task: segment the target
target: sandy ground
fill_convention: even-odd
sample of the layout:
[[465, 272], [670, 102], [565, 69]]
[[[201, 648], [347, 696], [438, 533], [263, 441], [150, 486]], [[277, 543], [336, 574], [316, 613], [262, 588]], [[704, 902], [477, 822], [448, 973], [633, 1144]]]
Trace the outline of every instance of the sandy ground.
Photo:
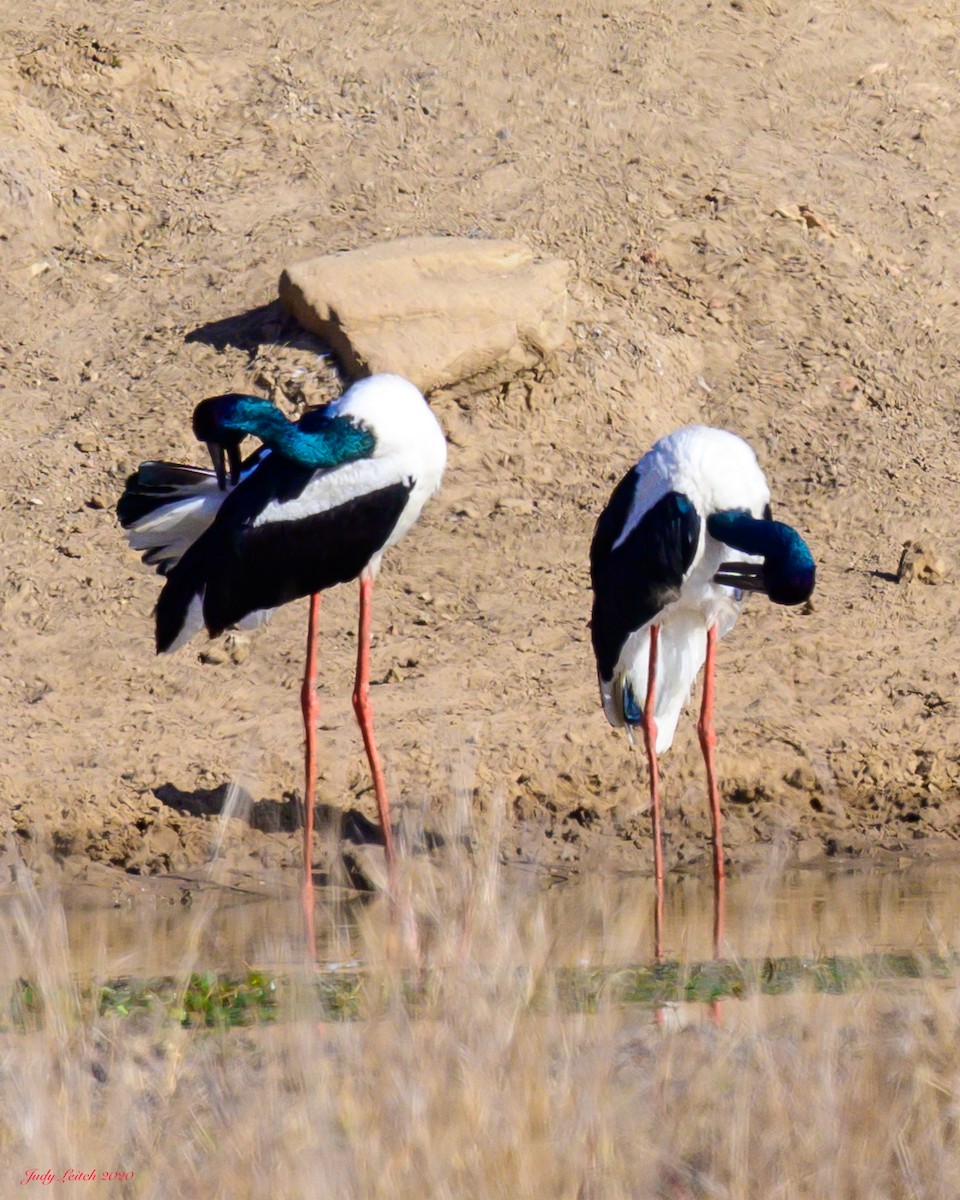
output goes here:
[[[452, 810], [506, 816], [505, 854], [549, 867], [649, 867], [649, 829], [630, 752], [599, 712], [588, 633], [588, 540], [613, 483], [659, 434], [694, 420], [730, 427], [752, 441], [772, 483], [776, 514], [804, 531], [819, 561], [819, 585], [810, 611], [786, 611], [755, 599], [721, 648], [718, 729], [731, 861], [949, 852], [960, 828], [956, 537], [960, 201], [953, 177], [960, 143], [956, 10], [926, 4], [817, 2], [468, 4], [342, 4], [41, 1], [3, 7], [0, 70], [0, 229], [2, 392], [0, 415], [0, 823], [7, 863], [60, 861], [75, 873], [189, 874], [207, 860], [227, 783], [246, 789], [229, 842], [234, 866], [253, 875], [295, 864], [300, 847], [288, 799], [302, 788], [298, 695], [306, 611], [291, 605], [260, 633], [155, 659], [150, 616], [159, 584], [126, 547], [111, 511], [127, 474], [144, 457], [203, 461], [188, 424], [198, 398], [234, 388], [270, 394], [291, 413], [338, 390], [331, 367], [268, 310], [284, 263], [401, 234], [507, 235], [574, 264], [571, 345], [544, 374], [466, 399], [432, 398], [451, 443], [446, 486], [384, 568], [375, 602], [374, 704], [390, 785], [408, 820], [434, 827]], [[342, 587], [323, 600], [321, 802], [374, 813], [365, 760], [350, 710], [356, 592]], [[709, 828], [693, 718], [663, 763], [670, 870], [705, 860]], [[928, 579], [895, 580], [902, 546], [922, 542]]]

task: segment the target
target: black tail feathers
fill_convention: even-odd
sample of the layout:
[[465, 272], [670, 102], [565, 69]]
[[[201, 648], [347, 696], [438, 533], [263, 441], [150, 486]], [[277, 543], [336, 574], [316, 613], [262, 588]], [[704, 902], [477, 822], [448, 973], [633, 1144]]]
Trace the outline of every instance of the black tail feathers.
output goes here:
[[157, 653], [163, 653], [178, 648], [203, 628], [202, 603], [205, 579], [200, 556], [188, 553], [170, 572], [158, 599], [155, 614], [155, 636]]
[[141, 464], [137, 470], [127, 478], [124, 491], [117, 504], [116, 512], [118, 520], [123, 528], [127, 528], [159, 509], [190, 493], [194, 488], [212, 479], [212, 472], [205, 469], [157, 461], [149, 461]]

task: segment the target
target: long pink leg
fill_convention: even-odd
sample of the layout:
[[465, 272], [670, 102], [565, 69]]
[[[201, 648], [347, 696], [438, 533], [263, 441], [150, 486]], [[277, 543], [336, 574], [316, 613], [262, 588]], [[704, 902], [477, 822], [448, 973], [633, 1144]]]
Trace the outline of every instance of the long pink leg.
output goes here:
[[360, 584], [360, 592], [357, 669], [353, 697], [353, 704], [362, 735], [373, 779], [382, 831], [384, 837], [388, 876], [388, 885], [391, 895], [395, 900], [396, 854], [385, 782], [373, 732], [372, 710], [369, 699], [371, 601], [373, 586], [372, 579], [362, 578]]
[[[717, 635], [716, 625], [708, 627], [703, 697], [698, 732], [705, 763], [710, 801], [713, 838], [714, 862], [714, 911], [713, 940], [714, 958], [719, 959], [724, 933], [725, 899], [725, 878], [719, 793], [716, 775], [715, 761], [716, 735], [713, 721]], [[719, 1002], [711, 1004], [711, 1012], [715, 1020], [719, 1020], [720, 1014]]]
[[663, 925], [664, 891], [659, 774], [656, 746], [657, 728], [654, 717], [659, 631], [657, 624], [650, 627], [650, 637], [647, 690], [643, 712], [642, 727], [648, 763], [652, 813], [656, 894], [655, 911], [655, 925], [656, 957], [659, 962], [663, 954]]
[[315, 933], [315, 911], [312, 863], [316, 768], [316, 729], [320, 708], [316, 687], [318, 629], [321, 595], [315, 592], [310, 599], [305, 671], [301, 692], [301, 702], [305, 739], [305, 761], [303, 871], [302, 897], [306, 934], [310, 956], [314, 957], [316, 952]]
[[[716, 775], [714, 755], [717, 740], [713, 721], [717, 635], [716, 626], [712, 625], [707, 632], [707, 645], [703, 697], [698, 732], [706, 767], [712, 823], [714, 858], [714, 878], [717, 892], [721, 893], [725, 877], [719, 794]], [[722, 937], [722, 911], [719, 924], [715, 929], [715, 938], [718, 942]]]

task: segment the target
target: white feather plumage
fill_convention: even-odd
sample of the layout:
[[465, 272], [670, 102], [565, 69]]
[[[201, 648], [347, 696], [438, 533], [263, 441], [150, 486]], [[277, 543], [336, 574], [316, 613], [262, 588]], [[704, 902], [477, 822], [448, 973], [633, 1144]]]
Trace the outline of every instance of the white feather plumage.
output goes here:
[[[414, 385], [399, 376], [383, 374], [357, 381], [325, 410], [332, 417], [345, 416], [374, 433], [375, 445], [371, 456], [317, 471], [296, 498], [268, 503], [253, 522], [257, 527], [279, 521], [290, 522], [333, 509], [366, 495], [399, 483], [411, 487], [407, 502], [387, 542], [365, 567], [364, 576], [375, 577], [383, 550], [397, 542], [416, 522], [426, 501], [438, 490], [446, 462], [446, 442], [437, 420]], [[212, 524], [229, 491], [220, 491], [213, 471], [173, 467], [179, 481], [174, 484], [160, 478], [165, 502], [126, 527], [127, 542], [151, 564], [163, 563], [166, 574], [182, 557], [187, 550]], [[177, 650], [203, 628], [202, 592], [189, 606], [183, 628], [168, 650]], [[258, 610], [243, 618], [236, 628], [254, 629], [268, 621], [271, 610]], [[185, 469], [194, 475], [190, 482], [179, 482]], [[258, 458], [261, 463], [271, 451], [266, 447]]]
[[741, 596], [732, 588], [713, 583], [713, 578], [723, 561], [762, 561], [720, 543], [707, 532], [705, 517], [711, 513], [740, 507], [759, 519], [770, 499], [769, 488], [751, 446], [732, 433], [704, 426], [692, 426], [663, 437], [635, 466], [639, 485], [618, 543], [624, 539], [652, 506], [670, 492], [681, 492], [691, 501], [702, 519], [698, 546], [677, 598], [625, 641], [611, 682], [601, 681], [601, 697], [605, 713], [612, 726], [624, 725], [615, 694], [626, 679], [639, 705], [644, 703], [647, 691], [651, 624], [660, 626], [660, 632], [654, 715], [657, 727], [656, 749], [659, 754], [671, 747], [680, 714], [706, 657], [706, 628], [715, 622], [720, 638], [733, 627], [741, 608]]
[[211, 471], [207, 478], [192, 485], [184, 485], [180, 490], [185, 494], [170, 501], [129, 526], [126, 532], [127, 539], [132, 549], [144, 553], [144, 560], [151, 565], [162, 560], [172, 567], [213, 522], [226, 494], [219, 490], [215, 476]]

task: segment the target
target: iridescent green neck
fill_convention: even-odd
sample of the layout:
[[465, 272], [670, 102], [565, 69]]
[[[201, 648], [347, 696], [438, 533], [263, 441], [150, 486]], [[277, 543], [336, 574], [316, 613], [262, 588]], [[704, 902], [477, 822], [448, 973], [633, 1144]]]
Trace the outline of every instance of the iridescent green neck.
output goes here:
[[299, 423], [290, 422], [273, 404], [262, 398], [231, 393], [202, 402], [194, 413], [194, 431], [198, 439], [210, 443], [231, 444], [248, 435], [257, 437], [262, 443], [290, 461], [311, 469], [329, 468], [367, 456], [372, 452], [375, 442], [374, 436], [345, 417], [330, 417], [321, 412], [306, 413]]
[[714, 538], [743, 553], [763, 558], [763, 589], [770, 598], [780, 604], [798, 604], [808, 599], [813, 590], [815, 581], [815, 563], [809, 548], [798, 532], [788, 525], [777, 521], [754, 518], [744, 510], [729, 510], [708, 515], [707, 529]]

